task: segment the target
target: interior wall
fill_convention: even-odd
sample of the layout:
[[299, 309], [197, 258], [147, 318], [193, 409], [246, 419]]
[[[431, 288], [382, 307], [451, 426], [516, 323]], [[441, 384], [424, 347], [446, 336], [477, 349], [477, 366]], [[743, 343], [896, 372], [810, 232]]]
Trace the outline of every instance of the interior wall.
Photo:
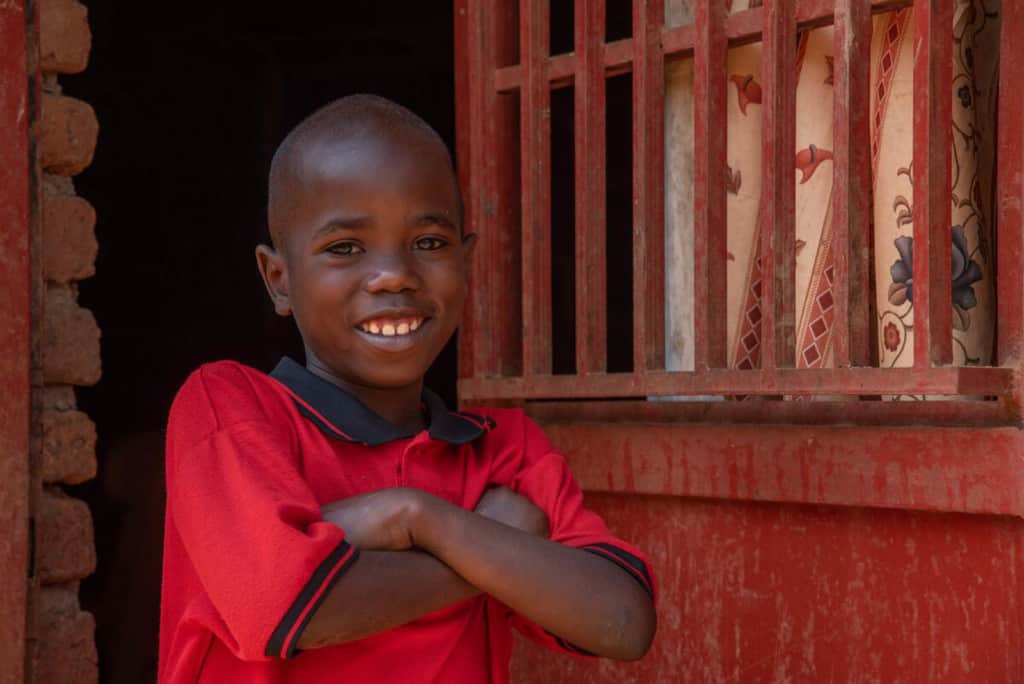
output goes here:
[[[396, 100], [420, 114], [454, 146], [453, 22], [450, 3], [391, 2], [302, 3], [301, 11], [283, 11], [277, 3], [119, 3], [89, 2], [94, 47], [89, 72], [66, 79], [65, 92], [92, 102], [103, 125], [93, 165], [76, 182], [97, 208], [99, 246], [97, 276], [81, 286], [81, 303], [93, 310], [103, 332], [103, 379], [96, 387], [80, 391], [80, 403], [98, 425], [99, 474], [96, 480], [77, 488], [75, 493], [88, 501], [95, 517], [98, 570], [82, 587], [82, 605], [96, 613], [101, 682], [153, 681], [155, 673], [163, 504], [162, 435], [168, 409], [179, 384], [201, 363], [229, 357], [268, 371], [284, 352], [301, 357], [301, 346], [290, 322], [274, 316], [256, 270], [252, 248], [266, 237], [266, 174], [274, 148], [292, 126], [320, 105], [348, 93], [373, 92]], [[455, 354], [450, 347], [428, 375], [428, 384], [454, 402]]]

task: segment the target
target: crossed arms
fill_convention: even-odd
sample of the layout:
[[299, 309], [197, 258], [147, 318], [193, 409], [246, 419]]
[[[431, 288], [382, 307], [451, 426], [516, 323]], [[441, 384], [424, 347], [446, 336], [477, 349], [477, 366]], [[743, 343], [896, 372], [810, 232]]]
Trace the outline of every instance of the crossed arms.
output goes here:
[[641, 658], [650, 646], [657, 624], [652, 602], [642, 586], [618, 566], [593, 554], [547, 540], [547, 520], [543, 512], [526, 499], [503, 487], [488, 490], [474, 511], [468, 511], [417, 489], [390, 488], [334, 502], [323, 508], [324, 519], [344, 528], [348, 541], [362, 551], [359, 558], [331, 590], [308, 624], [297, 645], [305, 650], [362, 638], [406, 623], [434, 611], [485, 592], [523, 616], [578, 647], [598, 655], [627, 660]]

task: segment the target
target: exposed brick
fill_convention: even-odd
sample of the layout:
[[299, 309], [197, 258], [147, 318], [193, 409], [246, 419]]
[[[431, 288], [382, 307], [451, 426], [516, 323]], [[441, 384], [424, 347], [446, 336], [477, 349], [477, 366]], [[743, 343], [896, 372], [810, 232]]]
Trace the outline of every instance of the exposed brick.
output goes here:
[[46, 488], [40, 498], [36, 528], [37, 569], [40, 582], [44, 585], [73, 581], [86, 577], [95, 570], [96, 558], [92, 517], [86, 502], [68, 496], [57, 489]]
[[[43, 483], [75, 484], [96, 476], [96, 428], [90, 419], [76, 408], [74, 385], [92, 385], [100, 379], [100, 332], [92, 313], [77, 304], [77, 292], [73, 282], [93, 275], [96, 255], [95, 212], [89, 203], [76, 196], [71, 178], [92, 163], [99, 131], [96, 113], [87, 102], [64, 96], [56, 74], [79, 73], [87, 67], [92, 40], [87, 9], [79, 0], [38, 0], [39, 70], [43, 73], [40, 117], [35, 130], [39, 163], [44, 172], [42, 192], [42, 270], [46, 280], [41, 349], [44, 382], [40, 423], [42, 434], [39, 469]], [[77, 580], [91, 574], [97, 567], [92, 517], [87, 505], [48, 485], [34, 503], [37, 586], [33, 599], [35, 619], [31, 621], [30, 681], [35, 683], [94, 684], [99, 681], [94, 616], [79, 609]]]
[[52, 286], [47, 288], [44, 315], [44, 331], [42, 345], [44, 380], [49, 384], [93, 385], [99, 380], [101, 372], [100, 351], [100, 330], [91, 312], [77, 305], [73, 289], [66, 286]]
[[98, 248], [94, 230], [96, 218], [95, 211], [89, 203], [80, 197], [60, 195], [44, 197], [43, 242], [44, 274], [47, 279], [60, 282], [83, 279], [93, 275], [95, 258]]
[[85, 413], [78, 411], [51, 411], [43, 410], [42, 415], [42, 427], [43, 435], [41, 455], [41, 476], [45, 483], [62, 482], [66, 484], [77, 484], [93, 478], [96, 473], [96, 430], [94, 424]]
[[46, 171], [66, 175], [74, 175], [85, 169], [92, 161], [98, 135], [98, 122], [93, 108], [87, 102], [61, 95], [43, 95], [40, 120], [38, 128], [39, 153], [41, 165]]
[[38, 615], [36, 627], [37, 638], [32, 648], [31, 681], [35, 684], [95, 684], [98, 680], [98, 657], [94, 641], [95, 623], [93, 616], [79, 608], [76, 584], [40, 588], [37, 595]]
[[78, 73], [86, 69], [91, 45], [91, 33], [89, 27], [86, 7], [76, 0], [40, 0], [39, 5], [39, 15], [40, 67], [43, 72]]

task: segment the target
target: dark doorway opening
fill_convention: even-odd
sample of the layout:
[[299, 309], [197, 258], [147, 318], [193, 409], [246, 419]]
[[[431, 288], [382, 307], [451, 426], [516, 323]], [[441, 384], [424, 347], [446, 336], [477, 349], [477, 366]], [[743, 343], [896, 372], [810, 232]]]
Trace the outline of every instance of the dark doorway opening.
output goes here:
[[[96, 387], [80, 391], [80, 404], [98, 424], [100, 474], [74, 492], [92, 505], [100, 566], [81, 588], [82, 605], [96, 614], [101, 681], [114, 684], [155, 680], [163, 508], [163, 430], [170, 403], [187, 374], [204, 362], [229, 358], [268, 370], [284, 352], [301, 359], [301, 346], [290, 322], [274, 316], [255, 269], [253, 246], [266, 239], [266, 174], [275, 146], [293, 125], [322, 104], [349, 93], [372, 92], [394, 99], [422, 115], [454, 147], [453, 17], [451, 3], [351, 1], [343, 3], [299, 3], [288, 8], [272, 3], [88, 3], [94, 41], [90, 66], [84, 74], [64, 80], [65, 91], [94, 105], [102, 128], [95, 161], [76, 181], [79, 192], [97, 207], [100, 251], [95, 278], [81, 284], [81, 302], [95, 313], [103, 333], [103, 379]], [[451, 343], [428, 376], [428, 384], [454, 403], [455, 355]]]

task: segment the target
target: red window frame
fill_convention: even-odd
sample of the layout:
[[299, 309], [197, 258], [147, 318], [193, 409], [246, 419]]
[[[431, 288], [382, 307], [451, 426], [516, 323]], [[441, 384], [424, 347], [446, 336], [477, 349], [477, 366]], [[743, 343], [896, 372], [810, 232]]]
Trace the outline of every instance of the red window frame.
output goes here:
[[[1015, 83], [1024, 73], [1024, 54], [1018, 41], [1002, 39], [998, 171], [997, 354], [991, 367], [952, 367], [949, 207], [951, 120], [952, 0], [764, 0], [764, 6], [726, 16], [724, 3], [698, 2], [694, 24], [665, 28], [662, 0], [633, 0], [633, 37], [606, 43], [603, 0], [575, 0], [575, 51], [552, 56], [548, 52], [549, 0], [456, 0], [458, 155], [469, 229], [483, 236], [471, 276], [475, 282], [460, 344], [460, 396], [467, 404], [562, 399], [541, 409], [553, 415], [583, 409], [586, 415], [691, 416], [770, 420], [1008, 424], [1018, 422], [1021, 394], [1014, 382], [1016, 351], [1024, 341], [1024, 225], [1024, 96]], [[871, 367], [869, 312], [863, 295], [869, 280], [870, 181], [867, 157], [871, 13], [912, 6], [918, 43], [914, 67], [914, 188], [920, 199], [914, 206], [915, 328], [914, 366], [906, 368]], [[777, 47], [796, 44], [797, 30], [835, 24], [834, 177], [833, 207], [837, 270], [834, 368], [795, 368], [795, 260], [794, 177], [791, 169], [795, 110], [794, 51]], [[766, 132], [762, 197], [762, 356], [759, 370], [728, 369], [723, 349], [705, 341], [726, 338], [724, 306], [711, 306], [711, 293], [726, 291], [725, 185], [708, 180], [726, 177], [725, 146], [726, 56], [729, 45], [763, 41], [763, 128]], [[663, 123], [665, 61], [690, 57], [695, 61], [695, 371], [670, 371], [664, 368]], [[624, 72], [633, 73], [633, 233], [634, 371], [606, 373], [604, 202], [605, 78]], [[575, 86], [576, 375], [553, 375], [551, 353], [550, 92], [571, 83]], [[718, 402], [719, 406], [641, 401], [655, 395], [797, 396], [838, 395], [874, 398], [901, 394], [948, 395], [955, 400], [902, 406], [876, 401], [780, 402]], [[1003, 2], [1003, 36], [1016, 36], [1024, 29], [1024, 8]], [[631, 397], [610, 407], [577, 401]], [[1000, 401], [956, 401], [977, 396], [997, 397]]]

